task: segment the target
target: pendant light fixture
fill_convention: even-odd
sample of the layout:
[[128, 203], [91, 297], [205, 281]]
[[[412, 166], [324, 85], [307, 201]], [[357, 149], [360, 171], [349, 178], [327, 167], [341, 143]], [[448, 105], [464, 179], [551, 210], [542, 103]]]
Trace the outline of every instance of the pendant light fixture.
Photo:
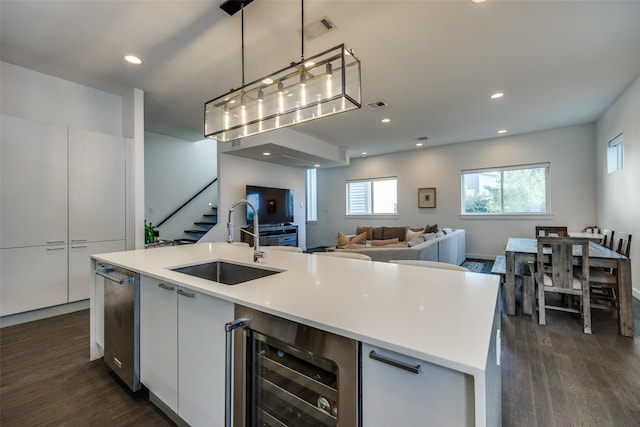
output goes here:
[[[301, 62], [292, 62], [289, 66], [248, 84], [244, 83], [244, 5], [250, 2], [241, 3], [240, 8], [242, 15], [242, 86], [205, 103], [205, 137], [219, 141], [226, 142], [359, 108], [361, 107], [361, 85], [360, 62], [346, 46], [342, 44], [306, 59], [304, 55], [304, 31], [301, 31]], [[302, 0], [301, 22], [304, 29], [304, 0]]]

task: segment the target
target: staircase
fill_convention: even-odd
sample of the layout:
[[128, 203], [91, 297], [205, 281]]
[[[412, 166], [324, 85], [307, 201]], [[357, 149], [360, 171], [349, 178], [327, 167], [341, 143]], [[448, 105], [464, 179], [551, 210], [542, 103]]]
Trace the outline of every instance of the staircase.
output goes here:
[[184, 230], [184, 233], [189, 236], [184, 238], [173, 240], [176, 245], [192, 244], [195, 243], [214, 226], [217, 224], [218, 216], [217, 211], [217, 207], [211, 207], [211, 211], [207, 213], [203, 214], [203, 219], [199, 221], [193, 222], [195, 228]]

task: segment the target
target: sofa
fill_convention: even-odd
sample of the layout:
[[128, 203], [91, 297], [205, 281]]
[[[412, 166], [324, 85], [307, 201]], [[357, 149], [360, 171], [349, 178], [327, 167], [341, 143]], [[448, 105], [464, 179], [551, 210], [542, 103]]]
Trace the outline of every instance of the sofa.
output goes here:
[[[366, 236], [367, 240], [357, 239], [358, 236], [362, 237], [362, 233], [357, 233], [347, 244], [339, 245], [329, 250], [348, 252], [355, 252], [370, 256], [373, 261], [406, 260], [423, 260], [443, 262], [457, 265], [461, 265], [465, 261], [466, 251], [465, 243], [466, 241], [465, 230], [459, 229], [443, 228], [434, 233], [433, 228], [428, 232], [423, 234], [424, 241], [420, 242], [418, 238], [407, 241], [406, 236], [400, 240], [398, 227], [373, 227], [371, 233]], [[412, 231], [414, 237], [417, 229], [412, 227], [403, 227], [406, 233], [407, 228]], [[396, 237], [390, 239], [391, 231]], [[388, 232], [385, 237], [385, 230]]]

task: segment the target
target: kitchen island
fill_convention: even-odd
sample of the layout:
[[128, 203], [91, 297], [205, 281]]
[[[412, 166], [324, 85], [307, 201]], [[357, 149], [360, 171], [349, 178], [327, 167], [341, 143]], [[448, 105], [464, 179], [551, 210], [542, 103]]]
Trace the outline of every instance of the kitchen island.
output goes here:
[[[144, 290], [151, 282], [160, 281], [210, 297], [224, 306], [240, 305], [358, 341], [368, 350], [372, 348], [441, 369], [448, 373], [442, 378], [452, 378], [462, 384], [462, 390], [452, 403], [463, 415], [466, 424], [480, 426], [501, 424], [501, 385], [499, 359], [500, 337], [497, 308], [499, 289], [498, 277], [490, 275], [284, 252], [263, 248], [267, 254], [261, 267], [282, 271], [277, 274], [231, 286], [183, 274], [169, 269], [215, 260], [221, 260], [252, 265], [252, 248], [216, 243], [190, 245], [104, 254], [92, 256], [93, 269], [97, 262], [104, 262], [140, 273], [143, 278], [141, 286]], [[400, 396], [405, 384], [398, 384], [398, 396], [394, 384], [374, 384], [369, 379], [387, 377], [370, 374], [363, 359], [362, 385], [363, 426], [383, 425], [375, 411], [387, 412], [394, 407], [394, 401], [387, 401], [386, 407], [381, 407], [376, 400], [396, 396], [400, 402], [420, 402], [420, 395]], [[91, 290], [91, 320], [90, 343], [92, 360], [103, 356], [102, 287], [96, 279]], [[438, 390], [425, 390], [423, 403], [402, 410], [419, 414], [429, 407], [428, 397], [437, 398]], [[391, 393], [368, 392], [369, 387], [387, 388]], [[144, 354], [140, 364], [144, 373]], [[141, 340], [145, 339], [144, 328], [141, 332]]]

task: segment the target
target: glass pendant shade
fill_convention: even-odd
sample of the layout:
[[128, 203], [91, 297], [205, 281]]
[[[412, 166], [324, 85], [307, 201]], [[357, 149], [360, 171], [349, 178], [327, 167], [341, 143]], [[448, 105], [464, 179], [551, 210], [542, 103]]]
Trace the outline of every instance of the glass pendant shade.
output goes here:
[[226, 142], [359, 108], [361, 107], [361, 88], [360, 61], [342, 44], [299, 63], [294, 63], [290, 66], [205, 103], [205, 137], [219, 141]]

